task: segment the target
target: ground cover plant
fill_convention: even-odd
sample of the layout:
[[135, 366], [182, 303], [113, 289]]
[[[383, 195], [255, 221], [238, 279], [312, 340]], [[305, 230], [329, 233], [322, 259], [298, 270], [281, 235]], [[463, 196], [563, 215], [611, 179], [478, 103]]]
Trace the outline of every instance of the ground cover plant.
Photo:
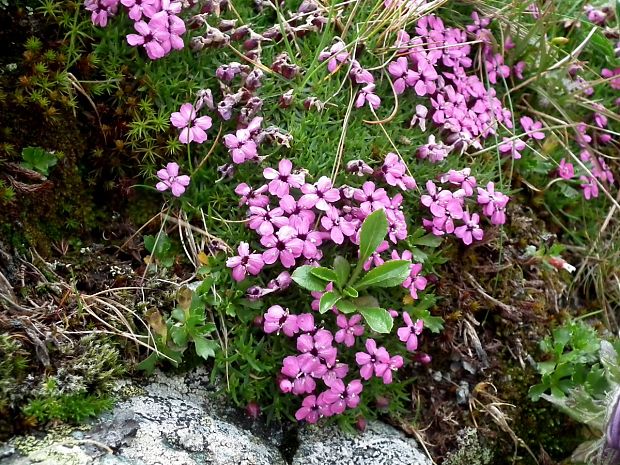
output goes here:
[[[228, 400], [266, 420], [363, 428], [367, 420], [381, 416], [417, 438], [437, 462], [456, 463], [461, 453], [453, 445], [460, 429], [475, 426], [484, 446], [477, 459], [511, 452], [515, 464], [560, 460], [589, 438], [572, 422], [569, 434], [559, 435], [565, 419], [553, 404], [597, 430], [598, 438], [573, 454], [574, 460], [609, 460], [617, 446], [617, 377], [613, 354], [618, 328], [618, 118], [620, 66], [617, 7], [601, 3], [548, 1], [445, 2], [441, 1], [253, 1], [86, 0], [84, 4], [49, 0], [17, 5], [9, 12], [30, 30], [3, 59], [0, 199], [7, 211], [1, 281], [0, 347], [14, 363], [0, 362], [0, 410], [19, 414], [24, 428], [51, 420], [80, 421], [112, 405], [106, 393], [117, 357], [124, 356], [134, 374], [206, 364]], [[106, 359], [79, 374], [90, 381], [73, 385], [65, 375], [71, 346], [106, 347]], [[12, 396], [14, 384], [26, 381], [37, 388], [29, 395]], [[23, 128], [33, 112], [42, 116], [32, 129], [43, 137], [32, 139]], [[597, 404], [592, 417], [584, 414], [584, 403]], [[108, 245], [92, 249], [87, 245], [103, 240]], [[45, 197], [54, 207], [41, 210]]]

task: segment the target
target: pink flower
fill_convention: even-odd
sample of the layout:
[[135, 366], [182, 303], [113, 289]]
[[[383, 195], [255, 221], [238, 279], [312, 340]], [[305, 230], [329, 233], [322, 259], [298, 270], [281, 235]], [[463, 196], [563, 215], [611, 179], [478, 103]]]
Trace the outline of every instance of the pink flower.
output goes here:
[[333, 379], [325, 383], [330, 389], [321, 394], [323, 402], [328, 405], [330, 415], [337, 415], [342, 413], [347, 408], [354, 408], [358, 406], [361, 400], [359, 394], [363, 391], [363, 386], [360, 380], [353, 380], [345, 387], [344, 382], [340, 379]]
[[270, 193], [281, 198], [284, 196], [289, 194], [289, 187], [300, 188], [304, 181], [304, 175], [300, 173], [296, 174], [292, 173], [292, 164], [290, 160], [283, 159], [279, 162], [278, 171], [272, 168], [265, 168], [263, 172], [263, 176], [270, 181], [268, 185]]
[[288, 218], [288, 224], [299, 230], [299, 224], [303, 222], [310, 224], [314, 222], [316, 215], [313, 210], [302, 208], [301, 204], [290, 194], [282, 197], [279, 202], [280, 207]]
[[420, 335], [423, 329], [423, 320], [418, 320], [413, 324], [411, 317], [407, 312], [403, 312], [403, 319], [405, 323], [405, 326], [398, 329], [397, 332], [399, 338], [401, 342], [405, 342], [407, 350], [411, 352], [417, 350], [418, 346], [418, 340], [417, 336]]
[[407, 170], [405, 165], [397, 154], [393, 153], [387, 153], [384, 163], [381, 170], [387, 184], [398, 187], [405, 191], [416, 188], [416, 184], [414, 178], [405, 174]]
[[300, 208], [307, 209], [315, 208], [322, 211], [326, 211], [330, 208], [330, 204], [337, 202], [340, 198], [340, 194], [339, 190], [334, 188], [331, 180], [327, 176], [322, 176], [315, 185], [309, 184], [305, 184], [301, 186], [301, 190], [304, 195], [298, 201]]
[[134, 23], [134, 28], [138, 34], [128, 34], [126, 37], [128, 43], [132, 46], [143, 46], [147, 52], [147, 55], [153, 60], [161, 58], [166, 55], [166, 50], [160, 41], [156, 39], [154, 33], [146, 22], [141, 20]]
[[339, 314], [336, 321], [339, 328], [335, 335], [335, 341], [339, 343], [344, 343], [345, 346], [350, 347], [354, 345], [356, 336], [361, 336], [364, 332], [364, 328], [360, 323], [362, 318], [360, 314], [353, 315], [348, 321], [345, 315]]
[[560, 162], [559, 166], [557, 170], [557, 173], [560, 178], [568, 180], [573, 178], [574, 176], [574, 167], [572, 163], [567, 163], [565, 159], [563, 158]]
[[290, 226], [283, 226], [275, 235], [263, 236], [260, 243], [267, 249], [263, 252], [262, 258], [266, 264], [272, 264], [279, 260], [284, 267], [288, 269], [295, 265], [296, 260], [302, 253], [304, 245], [302, 241], [296, 237], [296, 232], [294, 228]]
[[346, 45], [344, 43], [340, 38], [336, 38], [336, 42], [328, 49], [324, 49], [319, 55], [319, 61], [328, 61], [327, 67], [330, 73], [334, 73], [338, 68], [342, 64], [348, 61], [349, 53], [346, 49]]
[[414, 128], [417, 123], [422, 131], [426, 131], [426, 120], [428, 113], [428, 108], [422, 105], [418, 104], [415, 108], [417, 108], [415, 114], [410, 122], [410, 127]]
[[394, 79], [394, 87], [396, 94], [401, 95], [407, 87], [414, 87], [419, 79], [419, 74], [409, 69], [409, 64], [406, 57], [400, 57], [388, 65], [388, 72]]
[[179, 137], [180, 142], [188, 144], [194, 141], [198, 143], [204, 143], [207, 139], [207, 135], [205, 131], [211, 127], [212, 121], [209, 116], [198, 117], [194, 106], [190, 103], [184, 103], [181, 107], [179, 112], [172, 113], [170, 120], [173, 126], [182, 130]]
[[297, 232], [297, 238], [303, 241], [303, 248], [302, 255], [307, 259], [319, 259], [320, 257], [318, 248], [322, 243], [323, 238], [320, 232], [310, 229], [311, 223], [303, 218], [294, 225]]
[[353, 223], [344, 219], [337, 208], [330, 206], [326, 213], [326, 215], [321, 218], [321, 225], [329, 234], [332, 241], [337, 244], [341, 244], [344, 242], [344, 238], [354, 236], [356, 232], [356, 228]]
[[590, 200], [590, 199], [598, 197], [599, 192], [597, 183], [595, 178], [590, 176], [585, 176], [581, 175], [579, 179], [583, 182], [580, 186], [583, 190], [583, 194], [586, 200]]
[[381, 104], [381, 98], [375, 94], [375, 87], [376, 87], [374, 83], [370, 83], [362, 87], [357, 96], [355, 103], [355, 107], [359, 108], [367, 104], [373, 109], [379, 108]]
[[539, 130], [542, 129], [542, 122], [538, 121], [534, 122], [531, 118], [527, 116], [523, 116], [520, 120], [521, 125], [526, 133], [528, 137], [538, 140], [541, 140], [545, 138], [545, 133]]
[[495, 225], [500, 225], [505, 223], [506, 219], [505, 212], [505, 208], [509, 200], [509, 197], [502, 193], [494, 190], [494, 183], [489, 182], [486, 191], [484, 188], [478, 187], [478, 203], [483, 206], [483, 213], [491, 219], [491, 223]]
[[180, 197], [185, 191], [190, 182], [190, 177], [186, 175], [179, 176], [179, 165], [173, 161], [167, 164], [165, 169], [161, 169], [157, 172], [157, 176], [161, 181], [156, 184], [156, 189], [159, 191], [164, 191], [170, 188], [173, 196]]
[[[358, 61], [354, 60], [352, 64], [351, 70], [348, 76], [357, 84], [364, 84], [368, 85], [374, 83], [374, 78], [372, 74], [361, 66]], [[373, 91], [374, 93], [374, 86]]]
[[524, 79], [523, 72], [525, 70], [526, 66], [526, 62], [522, 61], [520, 61], [515, 64], [513, 68], [514, 74], [518, 79], [522, 80]]
[[251, 138], [250, 130], [244, 129], [238, 129], [235, 134], [228, 134], [224, 136], [224, 143], [230, 151], [233, 162], [237, 164], [240, 164], [250, 160], [256, 159], [258, 156], [256, 143]]
[[245, 183], [240, 183], [235, 189], [235, 193], [241, 197], [239, 202], [239, 206], [247, 205], [250, 206], [254, 206], [264, 208], [269, 204], [269, 197], [263, 194], [267, 191], [267, 187], [268, 186], [264, 185], [257, 189], [253, 189]]
[[283, 366], [281, 370], [282, 374], [290, 379], [282, 379], [279, 383], [280, 389], [284, 392], [291, 392], [296, 395], [313, 392], [316, 387], [315, 377], [317, 379], [322, 377], [326, 371], [326, 367], [315, 360], [311, 354], [303, 354], [296, 356], [287, 356], [283, 361]]
[[275, 208], [271, 209], [268, 205], [265, 209], [257, 206], [250, 206], [249, 209], [250, 216], [247, 224], [250, 229], [255, 230], [262, 236], [269, 236], [273, 234], [276, 228], [281, 228], [284, 226], [288, 225], [289, 220], [284, 215], [282, 208]]
[[512, 140], [504, 136], [502, 144], [500, 144], [498, 148], [500, 153], [504, 155], [510, 155], [514, 159], [521, 159], [521, 151], [525, 149], [526, 145], [521, 139], [516, 139]]
[[403, 366], [404, 361], [401, 355], [397, 355], [389, 358], [388, 366], [384, 373], [383, 372], [382, 379], [384, 384], [390, 384], [392, 381], [392, 372], [397, 370]]
[[368, 338], [365, 345], [367, 352], [357, 352], [355, 358], [356, 358], [356, 362], [360, 367], [360, 374], [363, 379], [368, 380], [374, 375], [380, 377], [382, 377], [389, 368], [390, 358], [389, 354], [384, 347], [377, 348], [375, 340]]
[[437, 163], [443, 161], [448, 155], [451, 151], [453, 147], [443, 144], [441, 141], [437, 143], [434, 135], [430, 135], [427, 144], [419, 147], [417, 154], [419, 158], [424, 159], [428, 159], [432, 163]]
[[278, 305], [272, 305], [264, 315], [264, 324], [263, 329], [265, 333], [283, 332], [287, 337], [292, 337], [299, 332], [298, 320], [296, 315], [291, 315], [288, 309], [285, 309]]
[[319, 406], [317, 404], [317, 399], [315, 395], [309, 395], [303, 399], [301, 408], [297, 410], [295, 414], [295, 418], [299, 421], [305, 420], [309, 423], [314, 424], [319, 420], [320, 416]]
[[313, 335], [308, 333], [302, 334], [298, 337], [296, 347], [302, 353], [309, 353], [318, 361], [327, 365], [336, 365], [337, 349], [332, 346], [333, 336], [330, 331], [323, 329], [318, 329]]
[[91, 21], [95, 26], [106, 27], [110, 17], [114, 17], [118, 11], [119, 0], [85, 0], [85, 8], [87, 11], [91, 11]]
[[238, 248], [239, 255], [228, 259], [226, 263], [226, 266], [233, 269], [232, 272], [233, 279], [238, 282], [243, 281], [248, 273], [255, 276], [258, 275], [264, 266], [264, 262], [261, 255], [262, 254], [250, 253], [249, 245], [245, 242], [241, 242]]
[[389, 249], [390, 245], [389, 242], [384, 240], [378, 247], [377, 250], [372, 253], [368, 260], [364, 263], [363, 268], [365, 271], [369, 271], [374, 265], [376, 267], [381, 265], [385, 262], [381, 256], [381, 253]]
[[360, 209], [367, 211], [369, 213], [377, 210], [387, 208], [390, 204], [390, 200], [384, 188], [376, 188], [375, 184], [371, 181], [367, 181], [363, 184], [361, 189], [356, 189], [354, 192], [353, 198], [360, 203]]
[[[409, 275], [402, 284], [402, 288], [409, 289], [412, 298], [417, 300], [418, 298], [417, 291], [426, 289], [427, 283], [427, 279], [419, 274], [422, 270], [422, 264], [419, 263], [411, 263], [410, 268], [410, 273]], [[406, 260], [413, 262], [413, 256], [412, 252], [408, 250], [404, 250], [401, 256], [397, 251], [392, 251], [391, 258], [394, 260]], [[397, 312], [396, 315], [392, 315], [393, 317], [397, 316]]]
[[454, 235], [462, 240], [465, 245], [470, 245], [474, 240], [482, 240], [483, 236], [483, 230], [479, 226], [479, 215], [476, 213], [474, 213], [470, 216], [469, 212], [465, 211], [462, 220], [465, 224], [455, 228]]
[[438, 229], [450, 234], [450, 233], [454, 232], [455, 226], [454, 220], [462, 219], [464, 213], [462, 205], [462, 200], [452, 196], [451, 198], [447, 198], [446, 201], [440, 204], [436, 204], [438, 208], [432, 209], [431, 212], [434, 216], [433, 221], [433, 225]]
[[471, 176], [471, 168], [465, 168], [458, 171], [454, 170], [450, 170], [449, 172], [442, 175], [440, 179], [442, 183], [448, 182], [451, 184], [459, 186], [466, 196], [472, 196], [477, 183], [475, 177]]

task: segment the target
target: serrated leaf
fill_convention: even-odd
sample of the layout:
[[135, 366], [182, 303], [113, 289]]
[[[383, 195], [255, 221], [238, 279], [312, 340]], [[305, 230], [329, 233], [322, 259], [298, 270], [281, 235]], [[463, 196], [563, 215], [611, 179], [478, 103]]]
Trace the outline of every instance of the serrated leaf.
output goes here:
[[356, 312], [358, 308], [354, 303], [347, 299], [340, 299], [336, 304], [337, 309], [341, 312], [345, 314]]
[[350, 273], [350, 265], [348, 261], [342, 256], [339, 255], [335, 257], [333, 267], [335, 272], [337, 276], [337, 280], [336, 283], [339, 287], [343, 287], [346, 283], [349, 277]]
[[359, 309], [359, 312], [364, 318], [369, 327], [376, 332], [386, 334], [390, 332], [393, 326], [393, 319], [385, 309], [377, 307], [371, 307], [369, 308], [363, 308]]
[[213, 340], [209, 340], [201, 336], [196, 336], [192, 339], [195, 345], [195, 349], [197, 354], [204, 359], [208, 359], [210, 357], [215, 357], [215, 350], [219, 348], [219, 344]]
[[324, 281], [329, 282], [337, 282], [338, 276], [335, 271], [325, 267], [312, 267], [310, 273], [314, 276]]
[[381, 288], [398, 286], [409, 276], [410, 270], [411, 262], [407, 260], [391, 260], [371, 270], [360, 280], [353, 285], [358, 291], [370, 287], [381, 287]]
[[321, 314], [325, 313], [333, 308], [336, 304], [342, 297], [340, 294], [334, 291], [328, 291], [330, 292], [325, 292], [322, 296], [320, 300], [319, 306], [319, 310]]
[[364, 263], [376, 250], [384, 239], [388, 231], [388, 222], [384, 210], [377, 210], [369, 215], [364, 221], [361, 228], [360, 237], [359, 258], [359, 262]]
[[178, 346], [184, 348], [187, 346], [189, 338], [185, 327], [177, 324], [170, 327], [170, 335], [173, 342]]
[[299, 286], [310, 291], [316, 291], [320, 292], [325, 290], [326, 285], [325, 281], [318, 278], [311, 273], [311, 271], [314, 267], [307, 265], [296, 268], [291, 276], [292, 280], [296, 282]]

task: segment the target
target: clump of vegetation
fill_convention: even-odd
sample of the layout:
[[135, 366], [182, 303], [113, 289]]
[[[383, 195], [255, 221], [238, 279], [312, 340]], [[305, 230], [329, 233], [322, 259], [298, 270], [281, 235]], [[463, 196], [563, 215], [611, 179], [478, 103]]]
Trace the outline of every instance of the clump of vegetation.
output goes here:
[[[293, 1], [275, 5], [258, 2], [118, 2], [45, 0], [37, 11], [57, 40], [28, 32], [20, 62], [9, 72], [19, 77], [17, 86], [3, 83], [0, 104], [22, 122], [29, 108], [45, 115], [39, 134], [61, 132], [59, 140], [35, 149], [32, 135], [5, 122], [0, 197], [32, 243], [49, 235], [55, 242], [43, 254], [77, 252], [82, 243], [64, 241], [64, 235], [101, 228], [136, 270], [132, 277], [109, 274], [131, 305], [82, 294], [76, 285], [51, 299], [62, 309], [69, 298], [72, 318], [62, 329], [86, 324], [115, 334], [137, 346], [122, 355], [143, 359], [138, 366], [150, 373], [157, 364], [188, 367], [209, 361], [213, 378], [239, 406], [258, 405], [268, 418], [310, 422], [337, 421], [346, 427], [380, 415], [397, 418], [404, 428], [421, 428], [429, 410], [453, 420], [428, 431], [438, 457], [447, 455], [446, 435], [472, 424], [532, 454], [510, 428], [504, 394], [524, 412], [531, 408], [548, 420], [548, 411], [520, 399], [532, 374], [526, 363], [544, 331], [542, 323], [555, 328], [540, 346], [545, 358], [537, 366], [542, 378], [530, 391], [532, 399], [565, 399], [581, 388], [598, 400], [610, 387], [594, 328], [570, 315], [600, 315], [608, 330], [616, 331], [618, 259], [617, 190], [618, 69], [616, 15], [612, 9], [578, 2], [503, 2], [468, 4], [424, 0], [344, 2]], [[118, 350], [97, 338], [77, 342], [78, 354], [57, 349], [62, 362], [38, 384], [25, 412], [36, 420], [79, 420], [109, 406], [102, 387], [121, 374]], [[108, 228], [110, 211], [96, 207], [113, 194], [132, 199], [133, 210], [150, 219], [138, 230], [127, 217]], [[184, 281], [176, 300], [149, 301], [145, 286]], [[468, 386], [488, 385], [505, 370], [519, 379], [518, 388], [503, 379], [498, 392], [481, 400]], [[407, 417], [412, 397], [418, 400], [416, 415]], [[41, 212], [43, 194], [56, 208]], [[557, 443], [553, 454], [568, 454], [567, 446]], [[499, 439], [494, 446], [501, 455], [506, 445]], [[489, 460], [482, 449], [477, 461]], [[21, 282], [14, 272], [9, 284]], [[32, 298], [27, 288], [19, 298]], [[88, 130], [77, 123], [84, 116]]]

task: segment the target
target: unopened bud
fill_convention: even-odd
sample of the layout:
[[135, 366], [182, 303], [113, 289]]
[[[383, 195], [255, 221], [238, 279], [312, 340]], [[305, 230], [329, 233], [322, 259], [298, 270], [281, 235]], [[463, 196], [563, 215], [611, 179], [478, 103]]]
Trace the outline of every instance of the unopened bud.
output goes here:
[[362, 418], [361, 416], [357, 418], [355, 426], [359, 431], [363, 432], [366, 430], [367, 426], [367, 421], [363, 416]]
[[248, 403], [246, 407], [245, 411], [248, 416], [253, 419], [257, 419], [259, 416], [261, 412], [260, 406], [255, 402], [251, 401], [253, 402]]

